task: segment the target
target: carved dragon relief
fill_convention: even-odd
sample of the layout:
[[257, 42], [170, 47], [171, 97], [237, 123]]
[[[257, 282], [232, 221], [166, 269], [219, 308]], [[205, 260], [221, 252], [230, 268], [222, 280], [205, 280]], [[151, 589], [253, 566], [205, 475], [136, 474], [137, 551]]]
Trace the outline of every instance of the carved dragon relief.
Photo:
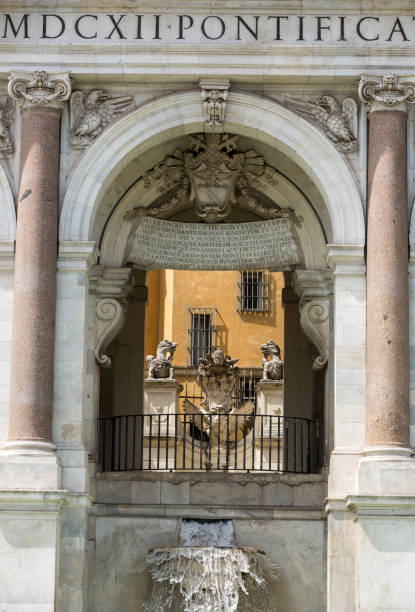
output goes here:
[[337, 149], [343, 153], [355, 153], [358, 149], [357, 133], [358, 125], [358, 106], [356, 101], [350, 97], [345, 98], [341, 105], [333, 96], [325, 95], [316, 99], [307, 101], [292, 97], [283, 96], [284, 103], [288, 108], [299, 114], [314, 124], [325, 133], [328, 138], [333, 141]]
[[264, 191], [264, 184], [277, 185], [278, 181], [277, 171], [267, 164], [262, 156], [251, 150], [244, 152], [239, 151], [236, 135], [211, 133], [193, 135], [189, 139], [186, 148], [177, 150], [144, 175], [143, 180], [145, 188], [155, 188], [161, 195], [175, 189], [174, 195], [161, 204], [147, 207], [137, 207], [125, 214], [125, 219], [130, 221], [145, 216], [151, 216], [165, 218], [172, 213], [186, 200], [194, 205], [198, 217], [207, 223], [215, 223], [225, 220], [233, 206], [242, 195], [246, 207], [265, 219], [288, 218], [299, 226], [302, 221], [291, 208], [269, 207], [255, 198], [250, 189]]

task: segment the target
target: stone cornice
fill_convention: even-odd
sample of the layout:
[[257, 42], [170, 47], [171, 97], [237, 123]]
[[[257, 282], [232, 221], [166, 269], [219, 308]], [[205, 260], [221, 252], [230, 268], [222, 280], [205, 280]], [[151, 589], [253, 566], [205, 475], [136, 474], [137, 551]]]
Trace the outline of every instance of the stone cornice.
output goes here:
[[75, 242], [69, 241], [60, 241], [57, 267], [59, 271], [64, 272], [84, 271], [89, 269], [91, 265], [95, 264], [97, 260], [99, 252], [94, 241], [79, 241]]
[[354, 512], [361, 517], [365, 516], [382, 518], [386, 516], [402, 517], [415, 516], [415, 496], [374, 496], [352, 495], [346, 497], [346, 505], [347, 509]]
[[365, 275], [366, 269], [364, 258], [364, 245], [327, 245], [327, 263], [333, 271], [333, 276], [339, 275], [354, 276], [360, 276]]
[[[278, 13], [329, 14], [347, 15], [352, 14], [397, 14], [402, 13], [411, 14], [413, 10], [413, 0], [388, 1], [376, 0], [340, 0], [333, 5], [325, 0], [283, 0], [278, 3]], [[94, 10], [106, 11], [111, 10], [115, 11], [128, 10], [154, 11], [154, 2], [147, 0], [141, 2], [128, 0], [87, 0], [81, 4], [83, 11]], [[2, 11], [33, 11], [62, 10], [79, 9], [79, 3], [62, 0], [57, 0], [42, 3], [40, 8], [38, 0], [31, 0], [27, 2], [23, 0], [9, 1], [2, 3]], [[235, 10], [240, 14], [265, 11], [275, 13], [275, 1], [269, 0], [244, 0], [242, 7], [240, 0], [215, 0], [214, 7], [215, 12]], [[174, 10], [175, 13], [189, 13], [189, 2], [175, 2], [173, 8], [171, 1], [161, 0], [158, 4], [158, 11]], [[194, 10], [206, 10], [206, 0], [192, 0], [191, 5]]]

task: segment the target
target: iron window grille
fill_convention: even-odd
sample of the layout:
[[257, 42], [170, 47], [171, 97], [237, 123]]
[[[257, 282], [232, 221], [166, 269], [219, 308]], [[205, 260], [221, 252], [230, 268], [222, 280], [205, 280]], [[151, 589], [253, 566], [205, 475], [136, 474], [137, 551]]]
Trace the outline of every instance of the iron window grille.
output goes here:
[[237, 312], [269, 312], [269, 274], [267, 270], [242, 270], [240, 273], [240, 279], [237, 285]]
[[199, 359], [205, 357], [216, 349], [217, 339], [217, 309], [213, 307], [200, 307], [196, 308], [188, 308], [187, 315], [188, 342], [187, 345], [187, 365], [194, 366], [199, 366]]
[[256, 375], [251, 371], [246, 371], [245, 369], [241, 369], [239, 380], [239, 390], [238, 404], [241, 405], [249, 401], [252, 401], [256, 408], [256, 402], [257, 398], [256, 393], [256, 387], [258, 383], [261, 379], [261, 375]]

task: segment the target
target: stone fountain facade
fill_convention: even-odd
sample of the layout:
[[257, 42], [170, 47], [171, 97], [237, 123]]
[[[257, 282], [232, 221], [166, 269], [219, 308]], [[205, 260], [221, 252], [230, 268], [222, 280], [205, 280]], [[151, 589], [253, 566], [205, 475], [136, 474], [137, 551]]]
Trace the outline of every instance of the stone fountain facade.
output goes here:
[[[414, 607], [415, 473], [414, 447], [415, 397], [415, 279], [414, 47], [415, 33], [410, 4], [404, 1], [284, 2], [283, 8], [264, 0], [225, 8], [224, 3], [134, 2], [4, 1], [0, 15], [0, 415], [0, 549], [4, 571], [0, 572], [0, 609], [51, 612], [135, 610], [146, 598], [151, 587], [144, 560], [150, 548], [177, 545], [181, 519], [196, 516], [233, 519], [237, 545], [261, 548], [282, 568], [275, 598], [283, 612], [412, 611]], [[181, 269], [254, 269], [259, 266], [284, 272], [287, 282], [284, 297], [286, 329], [292, 332], [284, 354], [284, 399], [289, 396], [298, 416], [313, 417], [303, 401], [315, 392], [311, 383], [304, 387], [302, 346], [313, 347], [312, 379], [324, 397], [324, 454], [319, 474], [260, 474], [100, 471], [98, 421], [105, 416], [102, 383], [113, 365], [113, 342], [132, 320], [144, 321], [147, 269], [169, 265]], [[176, 410], [178, 387], [162, 360], [151, 369], [156, 378], [146, 381], [147, 400], [156, 410]], [[282, 411], [281, 385], [269, 375], [280, 366], [269, 345], [257, 411]], [[126, 379], [127, 417], [136, 413], [143, 394], [144, 377]], [[143, 337], [135, 327], [128, 344], [138, 373], [144, 371]], [[213, 405], [208, 402], [194, 417], [202, 420]]]

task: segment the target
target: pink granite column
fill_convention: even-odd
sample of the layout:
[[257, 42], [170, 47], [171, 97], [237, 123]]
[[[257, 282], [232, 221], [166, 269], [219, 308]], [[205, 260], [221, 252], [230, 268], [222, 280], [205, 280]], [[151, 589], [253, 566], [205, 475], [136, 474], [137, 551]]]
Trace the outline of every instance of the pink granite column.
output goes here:
[[362, 98], [369, 102], [368, 169], [367, 269], [366, 426], [366, 455], [410, 455], [409, 442], [409, 331], [407, 177], [406, 139], [407, 125], [407, 101], [412, 101], [413, 89], [406, 84], [400, 83], [395, 75], [387, 74], [380, 82], [365, 80], [361, 86]]
[[61, 102], [69, 97], [70, 89], [67, 75], [48, 75], [43, 72], [37, 72], [33, 75], [19, 74], [11, 76], [9, 88], [11, 95], [23, 102], [19, 192], [17, 206], [17, 223], [13, 321], [9, 434], [6, 449], [24, 452], [51, 452], [55, 448], [52, 441], [52, 421], [56, 284], [57, 234], [60, 133]]

